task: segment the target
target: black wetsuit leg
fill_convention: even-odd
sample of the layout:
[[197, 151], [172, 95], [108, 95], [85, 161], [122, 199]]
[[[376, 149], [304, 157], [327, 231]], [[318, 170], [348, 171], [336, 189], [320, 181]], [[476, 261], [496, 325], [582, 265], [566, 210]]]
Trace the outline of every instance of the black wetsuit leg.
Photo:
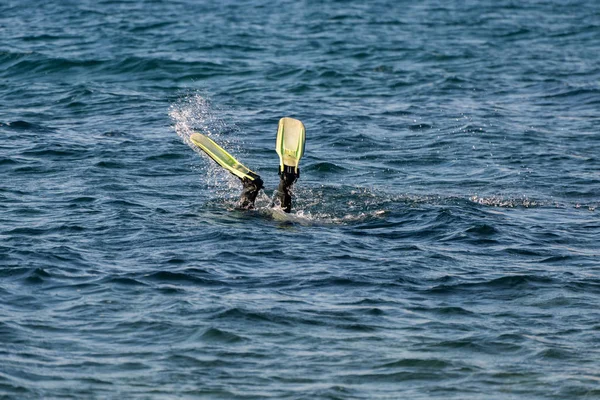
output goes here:
[[251, 180], [246, 178], [242, 179], [243, 188], [238, 205], [239, 208], [246, 209], [250, 209], [254, 208], [254, 204], [257, 196], [259, 192], [263, 187], [263, 180], [259, 177], [257, 177], [253, 180]]
[[280, 178], [280, 182], [278, 188], [277, 197], [282, 208], [286, 213], [290, 213], [292, 208], [292, 194], [291, 189], [293, 184], [295, 183], [299, 176], [299, 170], [297, 175], [292, 167], [285, 166], [284, 171], [279, 173]]

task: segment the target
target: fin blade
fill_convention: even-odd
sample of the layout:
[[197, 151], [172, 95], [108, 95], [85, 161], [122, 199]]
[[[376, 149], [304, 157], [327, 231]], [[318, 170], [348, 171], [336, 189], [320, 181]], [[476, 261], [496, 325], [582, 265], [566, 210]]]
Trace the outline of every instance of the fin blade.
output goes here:
[[305, 138], [305, 128], [302, 122], [296, 119], [288, 117], [280, 118], [278, 129], [276, 144], [276, 151], [280, 158], [280, 171], [283, 171], [284, 166], [294, 167], [297, 173], [300, 160], [304, 154]]
[[190, 137], [191, 142], [202, 150], [219, 165], [241, 179], [249, 179], [253, 181], [260, 176], [241, 163], [215, 142], [207, 136], [200, 133], [193, 133]]

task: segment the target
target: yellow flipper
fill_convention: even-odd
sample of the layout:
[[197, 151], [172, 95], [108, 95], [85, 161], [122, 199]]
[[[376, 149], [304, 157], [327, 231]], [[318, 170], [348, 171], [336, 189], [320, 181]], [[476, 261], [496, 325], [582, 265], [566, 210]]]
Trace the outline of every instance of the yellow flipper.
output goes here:
[[303, 156], [305, 143], [305, 128], [302, 122], [296, 119], [285, 117], [280, 119], [278, 128], [276, 146], [276, 151], [280, 158], [280, 172], [284, 171], [284, 166], [293, 167], [297, 175], [298, 173], [298, 167], [301, 157]]
[[252, 171], [238, 161], [230, 154], [211, 139], [204, 135], [199, 133], [193, 133], [190, 137], [190, 141], [201, 149], [212, 159], [218, 164], [233, 174], [241, 179], [248, 179], [253, 181], [260, 176]]

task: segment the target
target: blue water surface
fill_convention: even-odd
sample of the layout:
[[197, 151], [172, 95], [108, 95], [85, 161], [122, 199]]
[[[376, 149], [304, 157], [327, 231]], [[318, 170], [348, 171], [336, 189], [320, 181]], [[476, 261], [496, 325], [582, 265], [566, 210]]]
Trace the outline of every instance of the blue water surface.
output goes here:
[[[327, 1], [57, 0], [44, 2], [4, 0], [0, 3], [0, 366], [0, 398], [281, 399], [600, 399], [600, 3], [593, 0], [557, 1]], [[275, 142], [278, 119], [284, 116], [299, 118], [307, 128], [307, 143], [291, 216], [268, 207], [278, 181]], [[203, 131], [263, 177], [266, 187], [252, 212], [234, 209], [242, 185], [188, 143], [193, 131]]]

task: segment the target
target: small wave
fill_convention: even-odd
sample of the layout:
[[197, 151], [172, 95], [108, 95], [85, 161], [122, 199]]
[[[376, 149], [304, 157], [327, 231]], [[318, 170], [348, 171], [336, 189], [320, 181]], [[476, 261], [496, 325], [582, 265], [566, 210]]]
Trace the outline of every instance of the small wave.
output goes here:
[[61, 146], [57, 146], [56, 148], [37, 149], [33, 149], [22, 151], [21, 154], [43, 158], [44, 157], [52, 157], [61, 158], [75, 156], [80, 156], [85, 154], [86, 150], [83, 150], [71, 148], [61, 148]]
[[144, 276], [144, 280], [160, 283], [166, 283], [170, 282], [174, 283], [194, 285], [209, 285], [222, 284], [222, 282], [212, 279], [197, 276], [198, 272], [204, 272], [191, 269], [184, 272], [161, 271], [150, 274]]
[[6, 234], [11, 235], [33, 236], [37, 236], [42, 235], [49, 231], [50, 228], [37, 228], [19, 227], [6, 232]]
[[29, 129], [35, 126], [35, 124], [30, 123], [26, 121], [18, 120], [19, 121], [15, 121], [7, 123], [6, 126], [10, 127], [14, 129]]
[[449, 362], [444, 360], [438, 359], [431, 359], [409, 358], [393, 361], [376, 366], [375, 368], [379, 369], [400, 368], [433, 368], [438, 369], [450, 367], [453, 365]]
[[42, 268], [36, 268], [32, 271], [31, 271], [25, 279], [26, 284], [31, 284], [35, 285], [44, 283], [51, 275], [44, 269]]
[[168, 264], [172, 264], [176, 265], [183, 264], [187, 261], [186, 260], [181, 258], [172, 258], [166, 261]]
[[244, 338], [231, 332], [230, 332], [216, 328], [210, 328], [202, 334], [201, 339], [206, 342], [217, 343], [223, 343], [228, 344], [237, 343], [241, 342], [245, 340]]
[[76, 197], [68, 200], [69, 203], [71, 204], [75, 203], [76, 204], [83, 204], [92, 203], [98, 200], [96, 197], [86, 196], [79, 196], [81, 197]]
[[307, 171], [325, 173], [341, 173], [347, 170], [346, 169], [333, 163], [327, 162], [322, 162], [309, 165], [304, 169]]
[[113, 138], [116, 137], [130, 137], [130, 134], [127, 133], [122, 131], [114, 130], [110, 130], [112, 131], [109, 131], [102, 133], [102, 136], [107, 137]]
[[536, 353], [535, 357], [536, 359], [557, 360], [562, 360], [569, 359], [573, 357], [573, 353], [566, 349], [554, 348], [548, 348]]
[[130, 29], [131, 32], [136, 33], [142, 33], [148, 31], [162, 30], [162, 28], [168, 27], [173, 25], [173, 22], [169, 21], [163, 21], [159, 22], [145, 23], [141, 25], [137, 25], [131, 28]]
[[574, 256], [570, 255], [562, 255], [558, 256], [553, 256], [545, 258], [539, 261], [539, 262], [544, 264], [561, 263], [561, 264], [565, 263], [574, 258]]
[[446, 316], [446, 315], [453, 316], [473, 316], [477, 314], [461, 307], [439, 307], [432, 310], [430, 311], [433, 311], [438, 314]]
[[500, 31], [495, 35], [499, 38], [506, 39], [518, 39], [522, 37], [522, 36], [526, 36], [533, 32], [529, 29], [522, 27], [519, 28], [507, 31], [504, 32]]
[[[38, 74], [65, 73], [66, 70], [78, 68], [88, 68], [103, 65], [105, 61], [92, 59], [86, 60], [81, 60], [56, 57], [51, 57], [38, 53], [28, 53], [26, 54], [18, 54], [14, 55], [6, 69], [5, 76], [16, 77], [20, 77], [24, 78], [28, 77], [33, 73]], [[0, 63], [4, 61], [0, 59]]]
[[20, 163], [9, 158], [3, 158], [5, 159], [0, 159], [0, 167], [8, 166], [17, 165]]
[[[363, 281], [347, 277], [334, 277], [336, 276], [319, 279], [313, 279], [302, 282], [299, 286], [304, 287], [312, 287], [310, 288], [319, 287], [343, 287], [347, 286], [352, 287], [357, 287], [365, 285]], [[371, 283], [365, 283], [368, 285]]]
[[521, 256], [538, 257], [544, 255], [543, 251], [537, 248], [536, 249], [532, 249], [524, 247], [510, 247], [503, 250], [507, 253], [512, 254], [519, 256]]
[[374, 332], [378, 330], [379, 329], [375, 326], [364, 324], [355, 323], [353, 324], [334, 324], [335, 328], [340, 329], [362, 333], [369, 332]]
[[161, 154], [149, 156], [144, 159], [144, 161], [158, 161], [167, 160], [165, 161], [176, 160], [184, 159], [186, 158], [183, 154], [179, 153], [163, 153]]
[[573, 292], [577, 292], [589, 294], [594, 294], [592, 293], [599, 294], [600, 292], [600, 279], [591, 278], [587, 279], [578, 281], [570, 282], [565, 286]]
[[46, 132], [51, 131], [54, 129], [47, 126], [26, 121], [22, 120], [10, 121], [12, 122], [2, 123], [0, 121], [0, 127], [4, 126], [10, 129], [17, 130], [29, 131], [40, 132]]
[[558, 283], [556, 279], [548, 277], [531, 275], [513, 275], [511, 276], [506, 276], [485, 281], [473, 282], [464, 282], [453, 284], [444, 284], [428, 289], [429, 292], [436, 293], [451, 293], [462, 290], [486, 289], [487, 290], [492, 289], [499, 291], [507, 289], [526, 288], [532, 289], [536, 287], [553, 285]]
[[122, 73], [131, 73], [150, 72], [157, 73], [157, 71], [162, 71], [175, 68], [179, 69], [186, 70], [185, 66], [191, 63], [186, 62], [180, 62], [164, 59], [131, 56], [121, 60], [114, 67]]
[[[512, 288], [518, 286], [530, 286], [532, 287], [549, 285], [559, 283], [556, 279], [549, 277], [544, 276], [528, 275], [513, 275], [511, 276], [507, 276], [494, 279], [484, 283], [482, 283], [483, 285], [498, 288]], [[475, 284], [473, 285], [477, 286], [480, 284]]]
[[146, 207], [142, 204], [131, 201], [123, 200], [111, 200], [113, 199], [109, 200], [103, 201], [103, 205], [108, 205], [112, 207], [125, 208], [142, 208]]
[[408, 128], [412, 131], [416, 131], [427, 130], [432, 128], [432, 125], [425, 123], [421, 123], [417, 124], [413, 124], [408, 126]]
[[122, 276], [118, 276], [116, 277], [109, 277], [103, 280], [102, 284], [113, 284], [127, 286], [146, 286], [148, 285], [138, 280], [131, 277]]
[[31, 35], [26, 35], [20, 38], [22, 40], [26, 42], [37, 42], [35, 41], [48, 42], [67, 38], [71, 38], [73, 36], [62, 35], [40, 34], [35, 34]]
[[123, 163], [115, 161], [100, 161], [95, 164], [95, 166], [99, 168], [112, 169], [121, 169], [125, 167]]
[[369, 150], [383, 149], [387, 150], [388, 148], [387, 144], [382, 140], [372, 136], [364, 134], [354, 134], [352, 135], [338, 135], [332, 138], [331, 141], [332, 146], [344, 148], [346, 151], [348, 150], [356, 152], [363, 156], [365, 148], [371, 149]]
[[357, 383], [367, 383], [371, 384], [375, 383], [388, 384], [398, 384], [399, 382], [412, 381], [427, 381], [434, 382], [439, 381], [445, 376], [445, 372], [431, 369], [417, 372], [409, 371], [404, 371], [385, 373], [343, 374], [342, 378], [354, 384]]
[[600, 89], [592, 88], [571, 88], [567, 90], [562, 90], [557, 93], [544, 96], [542, 98], [555, 98], [578, 97], [582, 97], [591, 100], [585, 103], [589, 104], [593, 104], [600, 103], [599, 97], [600, 93]]
[[492, 236], [498, 234], [499, 232], [497, 229], [490, 225], [486, 224], [481, 225], [472, 226], [465, 231], [468, 233], [473, 233], [482, 236]]
[[241, 320], [261, 322], [276, 322], [281, 323], [285, 322], [274, 314], [263, 312], [257, 312], [246, 310], [238, 307], [234, 307], [228, 309], [224, 311], [219, 312], [213, 315], [212, 319], [216, 319], [220, 320], [224, 319], [229, 320]]

